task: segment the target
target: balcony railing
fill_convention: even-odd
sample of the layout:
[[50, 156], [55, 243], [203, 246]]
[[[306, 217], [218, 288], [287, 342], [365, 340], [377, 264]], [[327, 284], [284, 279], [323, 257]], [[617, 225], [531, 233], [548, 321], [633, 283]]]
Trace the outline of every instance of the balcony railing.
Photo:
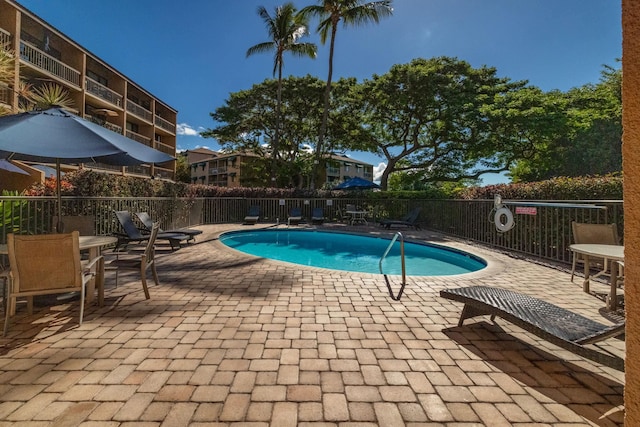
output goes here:
[[211, 168], [209, 172], [210, 175], [222, 174], [226, 174], [227, 172], [227, 168], [223, 167], [218, 167], [220, 168]]
[[151, 138], [141, 135], [132, 131], [127, 130], [125, 135], [129, 138], [148, 146], [153, 147], [151, 142]]
[[35, 47], [27, 42], [21, 41], [20, 46], [20, 58], [36, 67], [41, 69], [49, 73], [78, 87], [81, 87], [80, 80], [80, 72], [64, 64], [63, 63]]
[[127, 172], [131, 174], [137, 174], [141, 175], [150, 176], [151, 172], [151, 167], [147, 165], [134, 165], [132, 166], [128, 166], [126, 169]]
[[122, 107], [122, 102], [123, 96], [103, 85], [88, 77], [85, 77], [85, 87], [86, 91], [104, 100], [105, 100], [118, 107]]
[[172, 179], [174, 178], [174, 174], [172, 170], [170, 170], [162, 169], [157, 167], [156, 166], [155, 171], [156, 176], [161, 178], [168, 179]]
[[12, 37], [10, 33], [4, 29], [0, 28], [0, 47], [5, 48], [10, 48], [11, 46]]
[[0, 83], [0, 103], [2, 104], [11, 105], [12, 92], [11, 88], [7, 85], [3, 83]]
[[156, 141], [155, 143], [155, 147], [156, 149], [172, 156], [175, 156], [175, 148], [166, 144]]
[[155, 125], [174, 134], [175, 134], [175, 132], [176, 126], [167, 120], [157, 115], [155, 117]]
[[147, 121], [152, 123], [153, 118], [153, 114], [148, 110], [132, 101], [127, 99], [126, 103], [126, 107], [127, 111]]
[[85, 119], [100, 125], [112, 131], [121, 135], [122, 135], [122, 127], [119, 126], [106, 121], [104, 119], [96, 117], [89, 115], [85, 115]]

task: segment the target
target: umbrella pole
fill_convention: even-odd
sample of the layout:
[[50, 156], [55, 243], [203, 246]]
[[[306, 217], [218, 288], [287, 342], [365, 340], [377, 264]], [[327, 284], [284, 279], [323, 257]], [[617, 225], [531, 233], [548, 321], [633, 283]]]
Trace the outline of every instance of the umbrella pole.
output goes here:
[[57, 207], [57, 216], [56, 233], [63, 233], [62, 213], [61, 204], [61, 175], [60, 160], [58, 157], [56, 160], [56, 185]]

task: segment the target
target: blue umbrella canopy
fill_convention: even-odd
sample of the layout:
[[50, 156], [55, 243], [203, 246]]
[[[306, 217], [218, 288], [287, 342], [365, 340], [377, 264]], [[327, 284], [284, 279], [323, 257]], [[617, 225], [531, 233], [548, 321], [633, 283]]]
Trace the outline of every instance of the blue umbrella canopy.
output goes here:
[[[51, 108], [46, 110], [41, 110], [0, 117], [0, 157], [35, 162], [55, 162], [57, 173], [57, 196], [58, 218], [61, 219], [60, 168], [61, 160], [67, 163], [83, 163], [98, 162], [114, 165], [127, 166], [145, 163], [160, 163], [175, 160], [172, 156], [128, 138], [59, 108]], [[60, 222], [57, 226], [58, 231], [63, 230]]]
[[107, 164], [125, 166], [146, 163], [160, 163], [174, 160], [175, 158], [110, 130], [59, 108], [52, 108], [45, 110], [35, 111], [0, 117], [0, 156], [5, 158], [39, 162], [54, 162], [61, 159], [68, 163], [80, 163], [99, 162]]
[[361, 189], [373, 189], [380, 188], [379, 185], [371, 181], [359, 177], [355, 177], [345, 181], [334, 187], [335, 190], [340, 190]]

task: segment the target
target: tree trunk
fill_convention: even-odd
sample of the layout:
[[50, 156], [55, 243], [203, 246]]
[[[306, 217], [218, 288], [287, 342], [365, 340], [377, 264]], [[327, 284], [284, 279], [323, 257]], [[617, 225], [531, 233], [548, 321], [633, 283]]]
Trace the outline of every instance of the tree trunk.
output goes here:
[[320, 163], [320, 159], [323, 153], [324, 145], [324, 141], [327, 125], [330, 106], [330, 97], [333, 69], [333, 61], [335, 40], [337, 29], [337, 23], [336, 21], [332, 27], [330, 47], [328, 74], [324, 97], [324, 102], [323, 113], [319, 132], [318, 143], [316, 149], [316, 158], [314, 162], [312, 182], [311, 188], [315, 189], [317, 186], [315, 181], [318, 177], [318, 170]]

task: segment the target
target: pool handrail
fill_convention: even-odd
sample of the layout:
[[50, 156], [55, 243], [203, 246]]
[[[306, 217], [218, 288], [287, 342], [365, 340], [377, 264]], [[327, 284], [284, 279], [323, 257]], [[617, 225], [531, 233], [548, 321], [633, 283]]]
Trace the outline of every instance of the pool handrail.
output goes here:
[[[401, 232], [396, 232], [390, 242], [379, 262], [379, 269], [381, 274], [383, 274], [388, 291], [391, 298], [396, 301], [399, 301], [406, 285], [405, 253], [404, 250], [404, 238]], [[394, 244], [398, 239], [399, 237], [400, 239], [401, 270], [402, 272], [402, 284], [397, 296], [393, 293], [390, 282], [387, 275], [383, 271], [382, 263], [390, 251]]]

